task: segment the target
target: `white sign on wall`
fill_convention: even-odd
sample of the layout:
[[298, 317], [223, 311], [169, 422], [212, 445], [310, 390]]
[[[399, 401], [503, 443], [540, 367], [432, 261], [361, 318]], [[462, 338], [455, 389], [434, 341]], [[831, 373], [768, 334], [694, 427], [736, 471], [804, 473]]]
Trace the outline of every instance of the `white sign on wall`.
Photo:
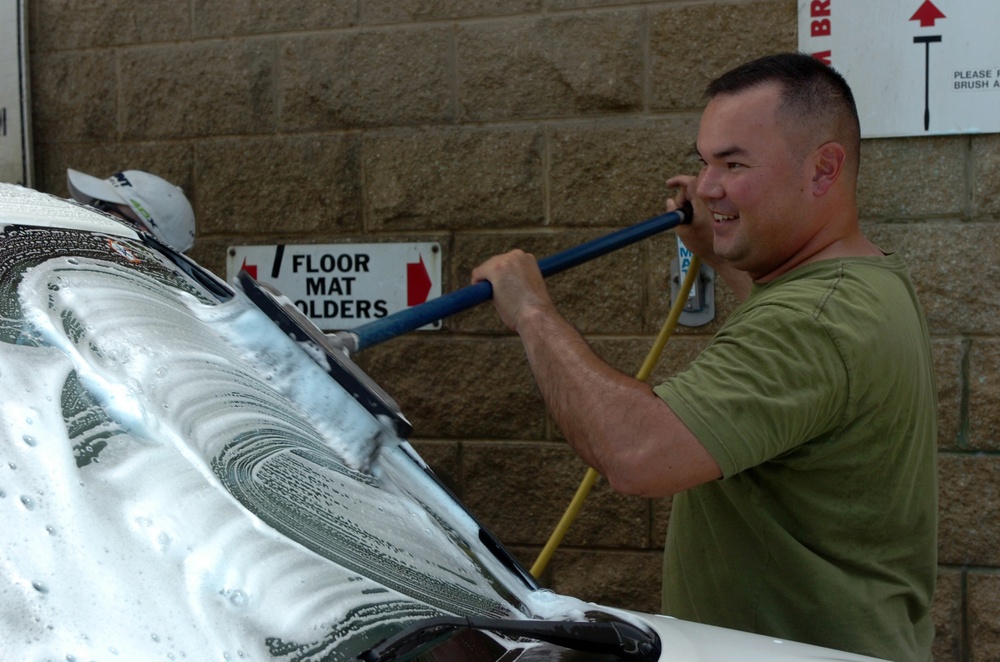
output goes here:
[[[273, 286], [295, 303], [299, 310], [324, 332], [352, 329], [441, 295], [441, 251], [438, 243], [418, 243], [329, 244], [325, 245], [266, 245], [230, 247], [227, 256], [227, 280], [231, 282], [242, 269], [257, 281]], [[424, 328], [441, 328], [439, 323]]]
[[32, 170], [29, 101], [29, 84], [27, 64], [27, 36], [24, 0], [0, 0], [0, 181], [32, 186]]
[[799, 48], [836, 68], [850, 83], [857, 102], [863, 137], [887, 137], [1000, 132], [1000, 0], [798, 0]]

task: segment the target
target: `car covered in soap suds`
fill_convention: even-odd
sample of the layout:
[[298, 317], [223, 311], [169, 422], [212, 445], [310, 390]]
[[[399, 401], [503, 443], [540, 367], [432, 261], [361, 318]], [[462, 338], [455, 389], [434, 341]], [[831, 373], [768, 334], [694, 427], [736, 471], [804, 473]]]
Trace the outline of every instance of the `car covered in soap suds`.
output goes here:
[[168, 246], [94, 209], [24, 188], [0, 184], [0, 597], [0, 658], [7, 660], [360, 660], [523, 661], [864, 660], [859, 656], [657, 616], [597, 606], [543, 589], [438, 480], [405, 439], [405, 430], [362, 405], [330, 372], [324, 360], [257, 305], [238, 284], [227, 284]]

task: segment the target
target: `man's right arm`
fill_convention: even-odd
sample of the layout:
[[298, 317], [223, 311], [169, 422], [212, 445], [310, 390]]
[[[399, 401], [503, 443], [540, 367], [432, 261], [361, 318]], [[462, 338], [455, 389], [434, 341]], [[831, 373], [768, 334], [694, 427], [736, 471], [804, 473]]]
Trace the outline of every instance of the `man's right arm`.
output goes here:
[[648, 497], [669, 495], [721, 477], [721, 469], [705, 448], [648, 384], [619, 372], [596, 355], [576, 329], [557, 311], [548, 294], [534, 257], [518, 251], [492, 258], [473, 272], [473, 280], [488, 280], [493, 284], [495, 305], [505, 324], [520, 335], [530, 366], [549, 411], [570, 444], [586, 463], [603, 475], [616, 491]]

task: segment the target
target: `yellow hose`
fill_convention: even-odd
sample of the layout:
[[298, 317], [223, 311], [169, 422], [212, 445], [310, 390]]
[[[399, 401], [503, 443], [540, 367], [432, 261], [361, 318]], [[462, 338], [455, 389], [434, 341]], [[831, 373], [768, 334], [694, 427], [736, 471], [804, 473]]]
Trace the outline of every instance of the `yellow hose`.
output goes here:
[[[636, 376], [639, 381], [647, 381], [660, 356], [665, 345], [675, 330], [691, 289], [700, 270], [700, 260], [695, 256], [692, 260], [684, 281], [672, 306], [667, 318]], [[538, 578], [545, 569], [572, 523], [576, 518], [599, 475], [593, 468], [589, 468], [568, 507], [530, 570], [531, 575]]]

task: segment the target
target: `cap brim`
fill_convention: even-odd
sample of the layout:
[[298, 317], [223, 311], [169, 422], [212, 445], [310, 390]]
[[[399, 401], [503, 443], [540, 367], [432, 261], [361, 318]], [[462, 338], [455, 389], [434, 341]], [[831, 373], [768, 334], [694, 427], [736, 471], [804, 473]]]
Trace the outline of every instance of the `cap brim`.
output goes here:
[[88, 205], [94, 199], [120, 204], [127, 204], [127, 202], [108, 181], [71, 169], [67, 169], [67, 181], [70, 194], [77, 201]]

